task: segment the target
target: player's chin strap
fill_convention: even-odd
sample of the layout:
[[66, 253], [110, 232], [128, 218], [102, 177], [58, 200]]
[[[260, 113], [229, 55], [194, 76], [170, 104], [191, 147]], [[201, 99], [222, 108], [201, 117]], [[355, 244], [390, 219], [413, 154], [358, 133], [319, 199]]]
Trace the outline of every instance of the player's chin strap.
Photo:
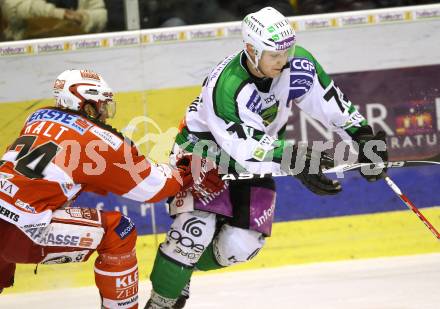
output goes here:
[[[256, 70], [257, 72], [261, 72], [260, 71], [258, 67], [259, 58], [258, 55], [255, 54], [255, 61], [253, 60], [252, 59], [251, 55], [250, 55], [246, 49], [246, 48], [243, 50], [246, 55], [246, 56], [249, 61], [253, 66]], [[254, 47], [254, 54], [256, 49]]]

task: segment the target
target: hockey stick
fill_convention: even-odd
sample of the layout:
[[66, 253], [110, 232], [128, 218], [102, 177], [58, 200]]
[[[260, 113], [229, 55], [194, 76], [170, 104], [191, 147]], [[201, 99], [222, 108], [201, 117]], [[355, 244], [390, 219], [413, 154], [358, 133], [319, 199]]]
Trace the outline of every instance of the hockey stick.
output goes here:
[[[376, 166], [376, 167], [380, 168], [386, 166], [387, 168], [408, 167], [423, 166], [425, 165], [436, 164], [440, 165], [440, 154], [423, 160], [417, 160], [395, 161], [384, 162]], [[326, 169], [323, 173], [339, 173], [347, 171], [355, 170], [359, 170], [364, 167], [372, 168], [377, 164], [369, 163], [356, 163], [354, 164], [349, 164], [341, 165]]]
[[[361, 163], [341, 165], [325, 170], [324, 173], [342, 173], [348, 171], [359, 170], [365, 166], [370, 168], [379, 167], [396, 168], [400, 167], [421, 166], [434, 164], [435, 165], [440, 165], [439, 159], [440, 155], [436, 156], [426, 160], [419, 160], [395, 161], [383, 162], [382, 164], [366, 163], [359, 164]], [[417, 208], [391, 179], [386, 173], [383, 173], [383, 177], [387, 184], [399, 197], [406, 206], [416, 214], [429, 230], [433, 233], [436, 238], [440, 240], [440, 234], [436, 229]], [[252, 174], [248, 173], [246, 174], [229, 174], [223, 175], [222, 179], [227, 179], [231, 180], [240, 179], [247, 179], [271, 177], [284, 176], [292, 176], [286, 173], [281, 175], [275, 174]]]
[[[325, 170], [324, 173], [339, 173], [349, 171], [358, 170], [365, 166], [372, 168], [373, 167], [387, 166], [389, 168], [430, 165], [430, 164], [439, 165], [438, 159], [439, 155], [435, 157], [427, 160], [415, 161], [393, 161], [385, 162], [382, 164], [351, 164], [336, 166], [336, 167]], [[426, 218], [401, 190], [391, 179], [385, 172], [383, 177], [388, 186], [390, 187], [406, 206], [415, 213], [418, 217], [433, 234], [436, 238], [440, 240], [440, 233], [436, 229]], [[229, 174], [223, 175], [222, 179], [236, 180], [237, 179], [247, 179], [271, 177], [284, 176], [290, 176], [286, 173], [281, 175], [273, 174]]]
[[[329, 168], [323, 170], [324, 173], [341, 173], [349, 171], [359, 170], [364, 167], [373, 168], [380, 168], [385, 166], [388, 168], [394, 168], [411, 167], [431, 165], [440, 165], [440, 155], [427, 159], [423, 160], [390, 161], [378, 164], [372, 163], [364, 163], [344, 164]], [[223, 180], [254, 179], [259, 178], [277, 177], [288, 176], [293, 176], [293, 174], [284, 173], [276, 174], [254, 174], [245, 172], [247, 173], [236, 173], [224, 174], [222, 177]]]
[[430, 165], [440, 165], [439, 158], [435, 157], [436, 160], [431, 159], [421, 160], [417, 160], [395, 161], [390, 161], [377, 164], [373, 163], [359, 163], [339, 165], [332, 168], [325, 169], [323, 172], [326, 173], [338, 173], [355, 170], [359, 170], [364, 167], [373, 168], [380, 168], [385, 167], [389, 168], [412, 167]]
[[414, 212], [430, 231], [434, 234], [436, 238], [440, 240], [440, 234], [435, 228], [418, 209], [408, 198], [407, 196], [403, 194], [399, 187], [393, 182], [389, 176], [384, 173], [384, 179], [390, 188], [396, 193], [406, 206]]

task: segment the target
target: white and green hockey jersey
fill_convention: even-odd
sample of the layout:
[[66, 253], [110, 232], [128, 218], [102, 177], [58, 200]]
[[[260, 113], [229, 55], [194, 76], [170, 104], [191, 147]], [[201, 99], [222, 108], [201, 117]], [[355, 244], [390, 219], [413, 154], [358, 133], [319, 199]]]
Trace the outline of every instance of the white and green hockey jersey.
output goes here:
[[216, 156], [217, 163], [224, 164], [230, 159], [229, 166], [252, 173], [281, 173], [280, 165], [285, 148], [289, 146], [284, 137], [290, 109], [295, 105], [328, 128], [334, 129], [343, 139], [349, 139], [361, 126], [366, 126], [367, 122], [354, 106], [336, 86], [313, 56], [305, 49], [297, 45], [281, 73], [276, 79], [259, 79], [251, 76], [246, 66], [246, 55], [242, 52], [231, 55], [218, 64], [205, 80], [201, 94], [188, 108], [181, 130], [176, 139], [181, 148], [191, 152], [203, 152], [204, 156]]

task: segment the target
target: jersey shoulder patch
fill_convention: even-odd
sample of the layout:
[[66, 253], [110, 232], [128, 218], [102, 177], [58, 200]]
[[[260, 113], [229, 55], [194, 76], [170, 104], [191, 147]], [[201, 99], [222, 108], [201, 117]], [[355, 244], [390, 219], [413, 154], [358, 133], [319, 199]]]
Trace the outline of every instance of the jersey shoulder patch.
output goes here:
[[289, 100], [296, 99], [301, 97], [308, 92], [313, 85], [314, 80], [316, 73], [316, 69], [314, 63], [309, 59], [305, 57], [299, 57], [295, 56], [289, 60], [290, 64], [290, 68], [289, 89], [290, 87], [289, 96]]

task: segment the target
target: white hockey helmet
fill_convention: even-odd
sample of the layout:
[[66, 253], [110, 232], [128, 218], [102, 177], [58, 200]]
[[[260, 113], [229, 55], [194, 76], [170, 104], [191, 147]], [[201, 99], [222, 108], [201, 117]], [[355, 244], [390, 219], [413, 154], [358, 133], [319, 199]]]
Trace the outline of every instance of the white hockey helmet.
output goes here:
[[[244, 50], [249, 60], [255, 67], [258, 71], [258, 63], [261, 58], [263, 51], [280, 51], [288, 49], [294, 46], [296, 40], [295, 31], [291, 26], [287, 18], [274, 8], [270, 7], [266, 7], [258, 11], [247, 15], [242, 22], [242, 35], [245, 48]], [[246, 49], [246, 44], [251, 44], [254, 48], [255, 56], [255, 61], [252, 60]]]
[[61, 73], [57, 78], [53, 87], [53, 94], [56, 100], [56, 106], [77, 111], [83, 110], [87, 104], [91, 104], [98, 114], [96, 118], [98, 118], [102, 115], [106, 118], [113, 118], [116, 111], [116, 104], [113, 100], [113, 91], [99, 74], [88, 70], [73, 70], [67, 70]]

